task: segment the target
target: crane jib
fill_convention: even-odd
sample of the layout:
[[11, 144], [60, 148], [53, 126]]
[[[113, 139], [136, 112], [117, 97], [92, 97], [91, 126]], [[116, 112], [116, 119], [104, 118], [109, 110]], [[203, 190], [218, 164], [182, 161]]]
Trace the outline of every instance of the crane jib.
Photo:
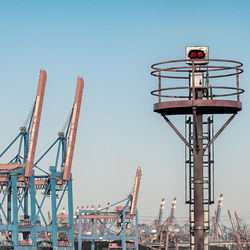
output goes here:
[[72, 116], [71, 120], [70, 127], [68, 142], [66, 152], [65, 163], [63, 173], [63, 180], [65, 181], [69, 180], [71, 172], [72, 163], [76, 138], [77, 131], [79, 118], [80, 110], [81, 106], [82, 96], [84, 85], [84, 81], [82, 78], [78, 77], [77, 81], [77, 85], [76, 89], [74, 102], [72, 112]]
[[41, 69], [40, 73], [38, 85], [36, 98], [34, 110], [33, 111], [33, 115], [32, 124], [30, 136], [28, 149], [25, 167], [25, 177], [31, 177], [33, 168], [35, 154], [39, 129], [41, 116], [43, 102], [45, 89], [47, 78], [46, 71], [42, 70]]

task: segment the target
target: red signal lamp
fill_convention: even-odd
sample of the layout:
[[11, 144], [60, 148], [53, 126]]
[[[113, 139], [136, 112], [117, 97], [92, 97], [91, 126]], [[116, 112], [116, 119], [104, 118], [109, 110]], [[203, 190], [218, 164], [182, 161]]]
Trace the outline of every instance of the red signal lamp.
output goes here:
[[205, 65], [209, 63], [208, 54], [209, 56], [209, 47], [207, 46], [187, 46], [186, 49], [186, 54], [185, 52], [186, 58], [186, 63], [189, 65], [193, 65], [191, 64], [198, 65]]
[[198, 55], [198, 58], [204, 58], [205, 57], [205, 53], [203, 51], [199, 51], [197, 55]]
[[200, 50], [190, 50], [188, 54], [189, 58], [192, 59], [203, 59], [205, 58], [205, 54], [204, 51]]
[[193, 51], [190, 55], [191, 58], [196, 58], [197, 56], [196, 52]]

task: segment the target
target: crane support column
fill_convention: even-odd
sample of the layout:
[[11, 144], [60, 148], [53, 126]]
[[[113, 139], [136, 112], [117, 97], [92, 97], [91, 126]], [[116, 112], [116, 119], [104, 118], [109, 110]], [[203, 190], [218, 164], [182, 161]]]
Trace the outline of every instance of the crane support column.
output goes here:
[[52, 166], [50, 167], [51, 175], [50, 181], [51, 185], [51, 202], [52, 220], [52, 237], [53, 247], [57, 247], [58, 246], [57, 223], [57, 214], [56, 197], [56, 182], [55, 171], [55, 167]]
[[13, 212], [13, 227], [12, 234], [14, 246], [14, 249], [17, 249], [18, 247], [18, 217], [17, 200], [17, 176], [15, 173], [11, 175], [11, 179], [12, 189], [11, 188], [12, 194]]
[[73, 199], [72, 182], [72, 178], [68, 181], [67, 185], [68, 183], [68, 209], [69, 221], [69, 225], [71, 229], [70, 228], [69, 237], [69, 241], [72, 245], [73, 247], [74, 243], [74, 229], [73, 212]]
[[34, 202], [36, 198], [35, 189], [35, 180], [34, 176], [31, 176], [30, 181], [30, 200], [31, 218], [31, 222], [33, 226], [33, 229], [31, 233], [32, 244], [36, 246], [37, 245], [36, 228], [34, 225], [36, 225], [36, 207], [35, 202]]

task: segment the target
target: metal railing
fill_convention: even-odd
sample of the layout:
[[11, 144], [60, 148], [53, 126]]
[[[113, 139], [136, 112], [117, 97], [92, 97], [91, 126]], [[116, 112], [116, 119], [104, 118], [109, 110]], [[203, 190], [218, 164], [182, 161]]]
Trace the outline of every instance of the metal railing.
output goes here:
[[[193, 60], [175, 60], [162, 62], [154, 64], [150, 67], [154, 70], [150, 74], [158, 78], [158, 89], [152, 91], [151, 94], [158, 97], [158, 103], [162, 102], [162, 98], [195, 99], [195, 88], [203, 89], [203, 98], [208, 99], [221, 98], [231, 96], [236, 96], [236, 100], [240, 102], [240, 95], [245, 91], [239, 87], [239, 76], [243, 71], [242, 67], [243, 65], [241, 62], [229, 60], [215, 59], [208, 59], [208, 64], [204, 65], [198, 65], [196, 64], [199, 59]], [[195, 86], [194, 81], [194, 77], [196, 72], [201, 72], [203, 76], [204, 81], [203, 86]], [[231, 79], [226, 82], [228, 86], [219, 86], [215, 83], [211, 84], [211, 79], [225, 78], [231, 77]], [[178, 86], [174, 87], [168, 87], [168, 83], [177, 83], [173, 81], [176, 80], [181, 81], [186, 79], [190, 80], [188, 82], [181, 85], [177, 82]], [[170, 91], [176, 91], [174, 95]], [[219, 94], [219, 90], [224, 92]], [[227, 65], [219, 65], [221, 64], [229, 64]], [[234, 82], [232, 77], [235, 77]], [[189, 63], [189, 65], [183, 63]]]

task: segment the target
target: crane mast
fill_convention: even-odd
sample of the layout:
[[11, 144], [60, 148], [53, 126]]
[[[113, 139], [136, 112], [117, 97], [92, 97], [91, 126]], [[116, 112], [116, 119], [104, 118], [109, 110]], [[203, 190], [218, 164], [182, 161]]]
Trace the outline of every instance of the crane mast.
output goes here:
[[33, 113], [32, 126], [31, 130], [29, 143], [26, 161], [25, 166], [25, 171], [24, 176], [27, 177], [31, 177], [33, 168], [35, 153], [36, 148], [39, 129], [43, 102], [45, 89], [47, 78], [46, 72], [44, 70], [40, 70], [40, 74], [39, 79], [37, 92]]
[[163, 213], [164, 211], [165, 199], [164, 198], [161, 200], [159, 213], [158, 222], [158, 226], [160, 226], [162, 222]]
[[138, 198], [140, 184], [142, 172], [141, 174], [141, 170], [140, 166], [137, 170], [135, 179], [133, 192], [131, 204], [131, 208], [130, 215], [134, 215], [136, 214], [136, 210]]
[[172, 203], [171, 212], [170, 217], [171, 215], [171, 221], [173, 219], [175, 215], [176, 205], [176, 197], [174, 197]]
[[76, 89], [74, 102], [72, 110], [71, 120], [70, 127], [68, 142], [66, 152], [64, 168], [63, 173], [63, 181], [65, 181], [69, 180], [71, 172], [72, 163], [74, 151], [76, 137], [78, 125], [80, 111], [82, 99], [82, 95], [84, 86], [84, 81], [82, 78], [78, 77], [77, 81], [77, 85]]
[[220, 220], [221, 212], [223, 201], [223, 194], [221, 194], [218, 201], [218, 205], [216, 215], [216, 233], [218, 236], [218, 231]]

